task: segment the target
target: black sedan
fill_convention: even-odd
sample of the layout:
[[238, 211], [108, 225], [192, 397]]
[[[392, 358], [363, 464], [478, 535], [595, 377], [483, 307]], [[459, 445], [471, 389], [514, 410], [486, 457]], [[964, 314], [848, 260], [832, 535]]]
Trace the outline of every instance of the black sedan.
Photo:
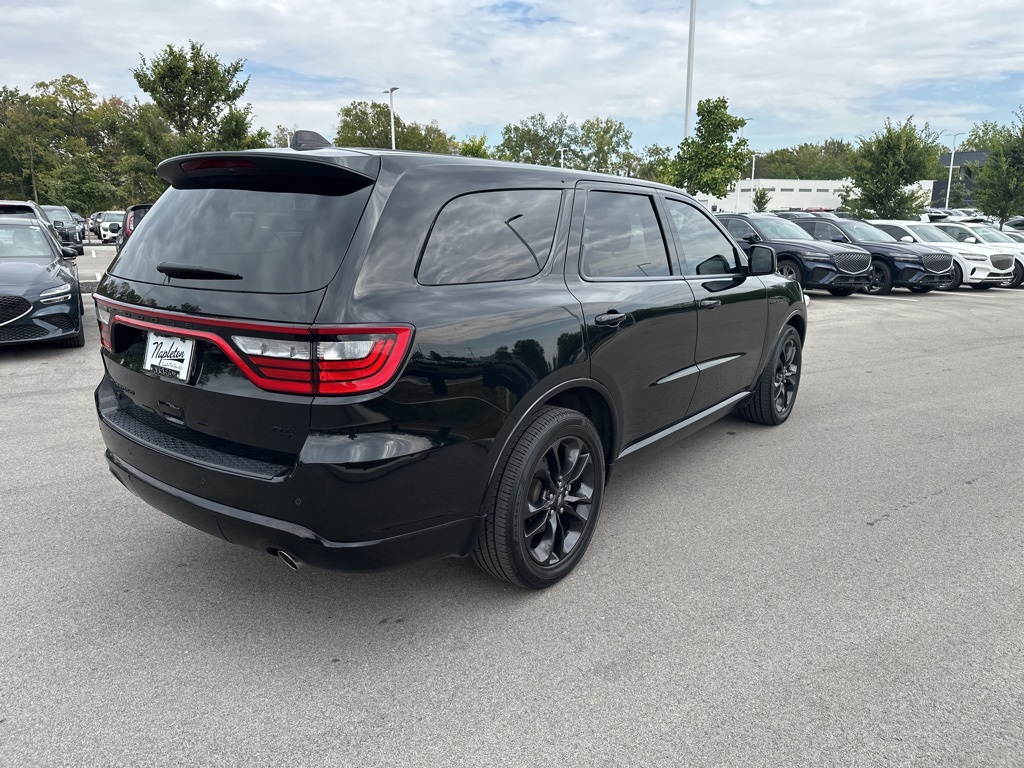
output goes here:
[[871, 253], [871, 277], [869, 285], [861, 289], [866, 293], [880, 295], [888, 294], [895, 287], [905, 287], [914, 292], [922, 293], [949, 285], [952, 279], [953, 258], [951, 254], [933, 246], [900, 242], [878, 228], [860, 220], [829, 220], [817, 218], [813, 219], [799, 219], [794, 222], [818, 240], [856, 245]]
[[0, 216], [0, 345], [53, 340], [63, 347], [84, 347], [83, 304], [75, 261], [77, 254], [74, 248], [60, 245], [51, 234], [34, 220]]

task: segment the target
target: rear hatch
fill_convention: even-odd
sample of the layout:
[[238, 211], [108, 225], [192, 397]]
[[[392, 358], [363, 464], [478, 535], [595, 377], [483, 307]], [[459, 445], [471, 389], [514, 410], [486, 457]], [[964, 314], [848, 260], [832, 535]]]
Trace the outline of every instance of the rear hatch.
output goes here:
[[157, 172], [172, 185], [147, 213], [145, 221], [112, 264], [95, 294], [107, 378], [99, 393], [101, 416], [115, 429], [158, 450], [201, 463], [259, 476], [274, 475], [294, 462], [308, 429], [312, 399], [319, 391], [312, 378], [318, 338], [327, 338], [313, 323], [326, 288], [339, 269], [374, 185], [379, 160], [357, 153], [276, 151], [191, 155], [164, 161]]

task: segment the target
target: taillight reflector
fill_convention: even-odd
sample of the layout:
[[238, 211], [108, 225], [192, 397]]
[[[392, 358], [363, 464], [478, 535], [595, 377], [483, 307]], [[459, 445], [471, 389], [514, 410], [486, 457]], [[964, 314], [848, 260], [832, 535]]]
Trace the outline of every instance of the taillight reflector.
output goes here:
[[209, 170], [217, 170], [247, 168], [255, 168], [256, 164], [251, 160], [236, 158], [206, 158], [204, 159], [188, 161], [180, 163], [181, 169], [187, 173], [196, 171]]

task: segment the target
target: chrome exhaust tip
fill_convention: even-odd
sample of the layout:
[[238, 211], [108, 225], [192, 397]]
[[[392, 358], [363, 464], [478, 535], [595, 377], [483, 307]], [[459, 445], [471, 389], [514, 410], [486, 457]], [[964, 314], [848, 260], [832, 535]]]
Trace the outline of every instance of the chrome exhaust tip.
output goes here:
[[294, 558], [291, 554], [286, 551], [278, 549], [270, 552], [275, 555], [287, 566], [287, 567], [294, 571], [299, 570], [300, 562]]

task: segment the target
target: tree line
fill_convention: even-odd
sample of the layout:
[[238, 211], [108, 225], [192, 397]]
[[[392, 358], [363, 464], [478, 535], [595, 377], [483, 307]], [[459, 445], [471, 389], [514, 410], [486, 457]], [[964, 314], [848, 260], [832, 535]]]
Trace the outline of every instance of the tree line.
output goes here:
[[[156, 165], [165, 158], [188, 152], [286, 146], [295, 127], [277, 126], [273, 133], [253, 125], [251, 104], [242, 103], [250, 78], [241, 79], [245, 59], [226, 62], [191, 40], [186, 47], [167, 46], [150, 59], [143, 56], [131, 75], [150, 101], [98, 98], [83, 79], [70, 74], [34, 85], [29, 93], [0, 85], [0, 197], [63, 204], [82, 213], [156, 199], [167, 185], [155, 175]], [[941, 177], [939, 136], [926, 125], [918, 129], [909, 118], [899, 124], [888, 120], [882, 129], [854, 144], [838, 138], [755, 154], [742, 134], [746, 119], [729, 114], [727, 98], [699, 100], [694, 134], [673, 147], [655, 144], [634, 148], [632, 132], [620, 121], [595, 115], [577, 124], [562, 114], [550, 119], [542, 112], [503, 127], [499, 139], [491, 145], [486, 135], [458, 138], [433, 121], [423, 124], [394, 116], [395, 141], [398, 149], [488, 158], [592, 171], [665, 183], [699, 194], [724, 197], [742, 178], [850, 179], [843, 202], [852, 212], [900, 218], [929, 203], [909, 187], [921, 179]], [[1024, 209], [1024, 129], [1018, 121], [1009, 127], [984, 121], [974, 126], [960, 148], [989, 151], [990, 161], [975, 174], [979, 207], [1002, 220]], [[339, 108], [335, 143], [340, 146], [391, 148], [391, 112], [388, 103], [357, 100]], [[771, 198], [762, 190], [755, 202], [763, 210]]]

